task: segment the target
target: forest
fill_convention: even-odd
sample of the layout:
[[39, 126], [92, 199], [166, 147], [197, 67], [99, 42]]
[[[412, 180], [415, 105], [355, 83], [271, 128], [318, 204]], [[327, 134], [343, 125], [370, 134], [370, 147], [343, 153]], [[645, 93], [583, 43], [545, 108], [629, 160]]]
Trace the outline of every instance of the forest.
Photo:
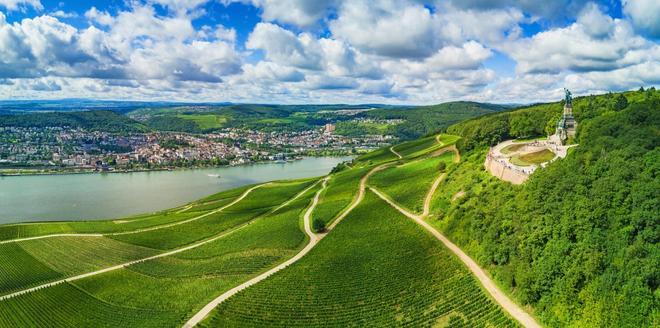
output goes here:
[[[465, 153], [463, 157], [467, 162], [451, 168], [443, 196], [436, 199], [436, 225], [491, 272], [495, 279], [509, 290], [520, 303], [532, 305], [541, 321], [552, 327], [574, 326], [585, 327], [637, 327], [657, 325], [660, 320], [658, 286], [660, 279], [660, 221], [660, 149], [660, 93], [653, 89], [633, 92], [582, 97], [574, 100], [574, 112], [579, 124], [574, 148], [567, 158], [556, 162], [532, 175], [525, 185], [514, 186], [498, 180], [483, 171], [482, 167], [488, 146], [502, 140], [518, 137], [543, 136], [553, 127], [561, 112], [562, 103], [536, 105], [522, 110], [485, 116], [451, 126], [448, 130], [463, 137], [458, 145]], [[466, 195], [457, 199], [451, 197], [460, 191]]]

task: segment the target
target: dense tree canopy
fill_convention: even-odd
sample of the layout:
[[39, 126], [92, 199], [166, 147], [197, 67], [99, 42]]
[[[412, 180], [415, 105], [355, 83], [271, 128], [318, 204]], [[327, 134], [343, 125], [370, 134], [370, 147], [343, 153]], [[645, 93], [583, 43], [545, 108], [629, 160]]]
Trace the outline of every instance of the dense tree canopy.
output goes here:
[[537, 172], [522, 186], [513, 186], [490, 176], [481, 169], [485, 154], [484, 146], [510, 137], [526, 135], [547, 123], [527, 117], [554, 117], [561, 104], [535, 106], [519, 111], [480, 118], [451, 127], [450, 131], [462, 133], [466, 140], [464, 147], [473, 150], [465, 154], [467, 161], [450, 171], [448, 188], [465, 190], [467, 195], [444, 209], [442, 225], [450, 238], [465, 248], [523, 303], [531, 304], [542, 321], [550, 326], [609, 327], [646, 327], [658, 325], [658, 288], [660, 281], [660, 181], [658, 177], [660, 170], [660, 95], [656, 93], [635, 92], [626, 94], [626, 109], [618, 109], [619, 96], [609, 95], [581, 98], [575, 103], [576, 114], [579, 118], [578, 145], [567, 157]]

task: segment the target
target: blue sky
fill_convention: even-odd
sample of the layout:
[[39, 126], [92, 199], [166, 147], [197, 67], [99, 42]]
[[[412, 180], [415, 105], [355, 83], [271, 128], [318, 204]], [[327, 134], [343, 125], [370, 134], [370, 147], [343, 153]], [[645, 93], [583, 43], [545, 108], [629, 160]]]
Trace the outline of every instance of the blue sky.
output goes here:
[[394, 103], [425, 104], [456, 100], [471, 100], [507, 103], [543, 101], [560, 98], [562, 87], [570, 87], [577, 95], [657, 86], [660, 82], [660, 19], [660, 2], [655, 0], [598, 1], [570, 0], [539, 1], [487, 0], [180, 0], [119, 0], [95, 1], [0, 0], [0, 99], [35, 99], [82, 98], [148, 100], [222, 101], [276, 103]]

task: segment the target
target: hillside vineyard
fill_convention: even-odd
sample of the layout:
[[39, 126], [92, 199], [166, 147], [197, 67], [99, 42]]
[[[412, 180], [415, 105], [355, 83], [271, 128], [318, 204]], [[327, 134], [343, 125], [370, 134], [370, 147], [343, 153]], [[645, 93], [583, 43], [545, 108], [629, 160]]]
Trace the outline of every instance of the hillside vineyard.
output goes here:
[[[452, 125], [445, 131], [376, 150], [339, 165], [325, 177], [287, 181], [274, 181], [225, 191], [167, 211], [113, 220], [0, 225], [0, 327], [373, 327], [396, 326], [427, 327], [604, 327], [654, 327], [659, 321], [657, 305], [658, 262], [658, 196], [660, 96], [655, 90], [574, 98], [571, 113], [580, 124], [564, 141], [571, 146], [565, 156], [539, 168], [518, 186], [493, 176], [483, 168], [491, 146], [510, 139], [538, 139], [555, 132], [564, 104], [553, 103], [494, 113]], [[626, 97], [626, 106], [618, 107], [618, 97]]]

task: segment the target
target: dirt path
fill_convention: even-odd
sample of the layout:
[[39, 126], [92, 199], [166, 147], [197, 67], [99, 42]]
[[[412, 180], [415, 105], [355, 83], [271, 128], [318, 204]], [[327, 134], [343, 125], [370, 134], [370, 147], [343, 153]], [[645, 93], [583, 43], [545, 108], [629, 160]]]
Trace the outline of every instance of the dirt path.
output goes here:
[[372, 187], [369, 188], [378, 196], [401, 213], [413, 220], [432, 234], [435, 238], [439, 240], [463, 262], [477, 278], [486, 290], [502, 308], [512, 316], [516, 320], [525, 327], [537, 328], [541, 326], [531, 316], [506, 296], [486, 274], [480, 266], [458, 247], [423, 219], [423, 216], [414, 214], [409, 212], [397, 204], [382, 193]]
[[356, 207], [360, 204], [364, 197], [369, 177], [378, 171], [382, 170], [394, 164], [391, 163], [386, 163], [380, 165], [369, 171], [366, 175], [361, 178], [359, 185], [359, 190], [357, 195], [349, 207], [339, 216], [335, 219], [331, 225], [326, 228], [329, 232], [352, 211]]
[[403, 155], [401, 155], [397, 152], [394, 150], [394, 146], [391, 146], [389, 149], [390, 151], [400, 159], [404, 158], [401, 156]]
[[258, 283], [275, 273], [285, 268], [299, 260], [305, 255], [322, 239], [331, 231], [356, 207], [361, 203], [366, 192], [368, 178], [374, 173], [393, 164], [386, 163], [376, 167], [363, 176], [360, 181], [358, 193], [349, 207], [342, 212], [327, 229], [325, 233], [316, 234], [311, 229], [311, 215], [319, 201], [320, 195], [325, 188], [330, 177], [326, 177], [323, 182], [323, 188], [317, 192], [312, 203], [305, 213], [304, 218], [304, 229], [310, 240], [303, 250], [302, 250], [292, 258], [262, 274], [240, 285], [235, 287], [221, 295], [209, 303], [196, 314], [182, 327], [187, 328], [192, 328], [198, 324], [215, 308], [220, 304], [242, 290]]
[[200, 322], [221, 303], [243, 290], [262, 281], [277, 272], [282, 270], [301, 259], [304, 256], [315, 246], [322, 237], [314, 233], [311, 228], [311, 215], [317, 204], [322, 191], [326, 188], [329, 177], [326, 177], [323, 181], [322, 188], [317, 191], [312, 203], [307, 209], [303, 217], [305, 232], [309, 238], [308, 244], [298, 253], [293, 257], [288, 260], [265, 272], [229, 290], [210, 302], [184, 324], [183, 327], [188, 328], [196, 326]]
[[[252, 224], [263, 216], [259, 216], [251, 220], [235, 227], [216, 236], [206, 240], [180, 248], [148, 257], [120, 264], [110, 267], [87, 273], [63, 279], [40, 285], [35, 287], [29, 288], [9, 294], [0, 296], [0, 301], [6, 300], [15, 297], [42, 289], [54, 286], [62, 283], [74, 281], [93, 276], [123, 268], [140, 263], [160, 258], [169, 256], [194, 249], [232, 234]], [[313, 184], [290, 199], [275, 209], [267, 213], [272, 213], [289, 204], [294, 201], [312, 188], [317, 185], [319, 181], [318, 181]], [[239, 200], [231, 203], [221, 209], [225, 209], [241, 200]], [[253, 190], [260, 186], [256, 186], [252, 188]]]
[[436, 178], [428, 192], [426, 196], [424, 201], [423, 212], [421, 216], [425, 217], [429, 215], [430, 213], [430, 209], [432, 198], [440, 183], [446, 178], [447, 174], [448, 173], [442, 173]]
[[112, 236], [133, 234], [161, 229], [179, 225], [195, 221], [222, 211], [234, 205], [242, 200], [255, 189], [271, 184], [270, 182], [255, 186], [247, 190], [232, 202], [220, 208], [195, 217], [185, 220], [163, 225], [160, 225], [152, 227], [124, 232], [112, 233], [107, 233], [103, 234], [99, 233], [82, 233], [52, 234], [40, 236], [22, 238], [0, 241], [0, 245], [8, 243], [25, 241], [59, 237], [95, 237]]

